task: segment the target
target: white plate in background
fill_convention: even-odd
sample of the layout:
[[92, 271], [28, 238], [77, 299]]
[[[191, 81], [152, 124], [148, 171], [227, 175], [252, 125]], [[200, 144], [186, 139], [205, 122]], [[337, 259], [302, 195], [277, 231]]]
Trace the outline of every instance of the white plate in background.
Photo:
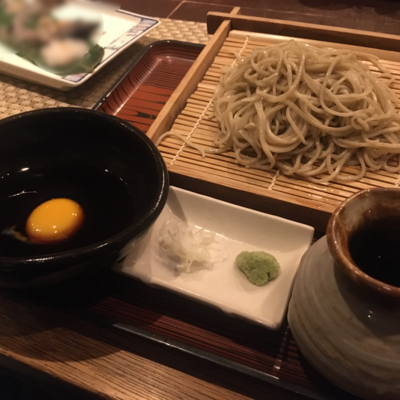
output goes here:
[[[165, 208], [146, 237], [133, 248], [122, 262], [113, 266], [116, 271], [129, 276], [137, 278], [148, 284], [170, 290], [219, 308], [226, 313], [242, 317], [263, 325], [271, 329], [278, 329], [284, 318], [296, 272], [301, 258], [311, 243], [314, 231], [312, 227], [231, 204], [171, 186]], [[211, 270], [201, 269], [193, 273], [178, 272], [173, 268], [176, 264], [160, 250], [159, 240], [160, 228], [170, 217], [188, 222], [189, 226], [196, 226], [215, 232], [221, 249], [227, 257], [216, 263]], [[243, 250], [253, 251], [262, 250], [274, 255], [280, 264], [281, 272], [277, 278], [260, 287], [251, 284], [235, 264], [235, 257]]]
[[122, 10], [104, 9], [101, 13], [103, 22], [103, 33], [98, 44], [104, 48], [105, 53], [101, 62], [91, 73], [62, 76], [49, 72], [14, 54], [3, 54], [4, 49], [0, 46], [0, 72], [21, 79], [43, 85], [64, 91], [70, 90], [83, 84], [120, 53], [144, 35], [157, 26], [160, 22], [156, 19], [136, 14]]

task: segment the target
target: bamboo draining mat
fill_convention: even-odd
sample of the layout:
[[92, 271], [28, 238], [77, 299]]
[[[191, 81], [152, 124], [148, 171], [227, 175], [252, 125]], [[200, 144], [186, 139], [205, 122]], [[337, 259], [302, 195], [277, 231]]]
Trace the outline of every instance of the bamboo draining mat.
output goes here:
[[[323, 229], [329, 214], [345, 199], [361, 189], [380, 187], [399, 187], [400, 175], [381, 171], [373, 172], [369, 171], [363, 179], [359, 181], [346, 183], [332, 182], [328, 184], [317, 184], [279, 174], [276, 170], [264, 171], [246, 168], [238, 164], [232, 151], [221, 154], [208, 154], [204, 159], [198, 151], [186, 145], [178, 138], [171, 136], [162, 141], [159, 148], [170, 172], [232, 188], [265, 198], [272, 198], [280, 202], [301, 206], [305, 210], [298, 220], [314, 225], [318, 229]], [[235, 64], [236, 60], [242, 58], [251, 52], [253, 48], [267, 46], [288, 40], [288, 38], [240, 31], [231, 31], [213, 61], [194, 93], [187, 100], [186, 105], [171, 127], [171, 131], [190, 139], [194, 143], [210, 148], [214, 147], [214, 135], [218, 130], [218, 124], [212, 114], [213, 104], [213, 96], [221, 76], [225, 69]], [[394, 73], [396, 80], [392, 87], [399, 98], [400, 92], [400, 56], [395, 52], [362, 48], [360, 49], [379, 56], [383, 65]], [[301, 41], [320, 46], [333, 45], [330, 43], [299, 39]], [[313, 210], [321, 211], [325, 217], [315, 219], [311, 212]], [[354, 174], [357, 170], [354, 166], [343, 171]], [[341, 44], [335, 47], [356, 49], [356, 47]]]

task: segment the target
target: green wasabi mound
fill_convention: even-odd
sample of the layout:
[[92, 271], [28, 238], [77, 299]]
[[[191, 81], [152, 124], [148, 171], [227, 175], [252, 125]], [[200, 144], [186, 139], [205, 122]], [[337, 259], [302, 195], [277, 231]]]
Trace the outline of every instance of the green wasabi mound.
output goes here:
[[280, 271], [280, 266], [275, 257], [268, 253], [261, 251], [255, 251], [251, 252], [247, 251], [243, 251], [236, 257], [236, 263], [238, 267], [246, 276], [251, 283], [258, 286], [261, 286], [265, 284], [269, 281], [277, 277]]

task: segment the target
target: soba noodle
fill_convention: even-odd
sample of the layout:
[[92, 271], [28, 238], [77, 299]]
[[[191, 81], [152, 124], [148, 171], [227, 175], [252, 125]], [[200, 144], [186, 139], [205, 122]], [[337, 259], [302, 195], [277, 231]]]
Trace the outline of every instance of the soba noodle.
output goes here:
[[[256, 48], [240, 62], [228, 70], [222, 77], [214, 98], [214, 114], [221, 128], [215, 138], [216, 149], [205, 150], [219, 153], [232, 149], [238, 162], [248, 167], [266, 170], [277, 169], [283, 174], [296, 176], [315, 182], [327, 182], [333, 179], [342, 181], [359, 180], [365, 175], [367, 167], [373, 170], [383, 169], [390, 172], [400, 172], [399, 154], [400, 150], [400, 117], [395, 108], [397, 100], [395, 93], [388, 88], [394, 80], [390, 73], [380, 64], [375, 56], [363, 53], [329, 48], [317, 48], [292, 41], [266, 48]], [[344, 166], [357, 166], [356, 174], [340, 173]]]

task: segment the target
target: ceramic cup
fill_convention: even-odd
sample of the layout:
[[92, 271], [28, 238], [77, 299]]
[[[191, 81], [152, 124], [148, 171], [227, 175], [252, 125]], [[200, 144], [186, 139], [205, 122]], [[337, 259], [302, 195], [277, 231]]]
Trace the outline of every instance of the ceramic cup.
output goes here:
[[[354, 260], [351, 244], [358, 233], [378, 224], [380, 228], [400, 229], [400, 189], [369, 189], [356, 194], [344, 202], [332, 215], [327, 228], [327, 235], [314, 244], [303, 256], [294, 286], [288, 313], [289, 325], [302, 354], [317, 370], [329, 380], [346, 391], [367, 399], [400, 399], [400, 287], [379, 280], [382, 265], [371, 261], [367, 275]], [[364, 244], [361, 239], [361, 246], [372, 246], [370, 241]], [[376, 240], [383, 238], [380, 230]]]

